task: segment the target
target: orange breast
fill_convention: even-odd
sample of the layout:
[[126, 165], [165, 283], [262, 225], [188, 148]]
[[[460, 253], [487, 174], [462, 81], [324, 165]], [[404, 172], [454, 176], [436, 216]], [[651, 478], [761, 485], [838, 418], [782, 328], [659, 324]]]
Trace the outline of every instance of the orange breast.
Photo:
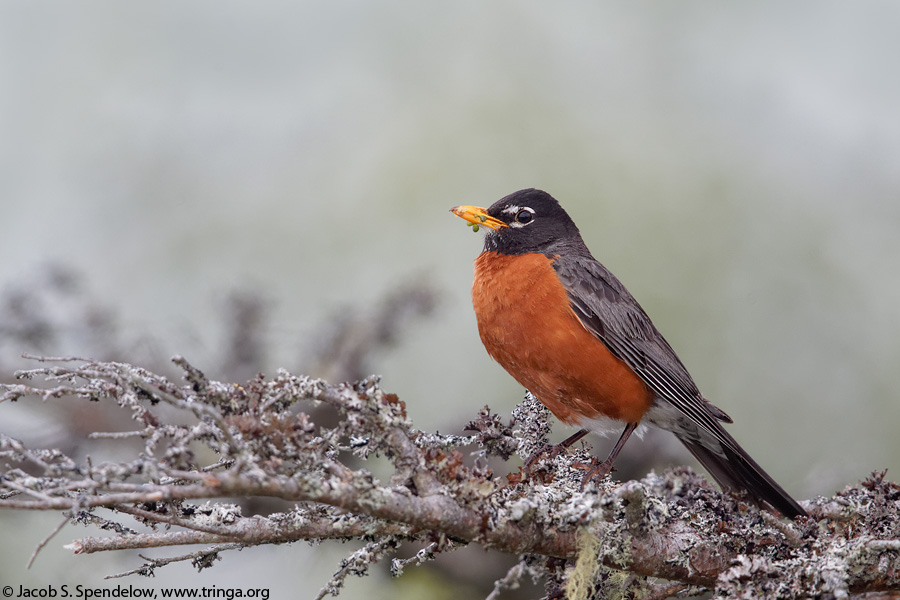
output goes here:
[[476, 259], [473, 298], [480, 336], [487, 352], [522, 385], [528, 389], [564, 423], [577, 425], [586, 419], [609, 418], [636, 423], [651, 406], [653, 393], [627, 365], [612, 355], [601, 341], [585, 329], [570, 308], [566, 292], [556, 275], [550, 259], [540, 254], [506, 255], [485, 251]]

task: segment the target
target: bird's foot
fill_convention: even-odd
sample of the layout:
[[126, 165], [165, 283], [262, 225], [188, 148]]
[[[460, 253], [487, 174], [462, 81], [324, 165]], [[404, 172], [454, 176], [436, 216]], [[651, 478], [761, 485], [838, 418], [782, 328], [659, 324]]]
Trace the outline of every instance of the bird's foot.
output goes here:
[[530, 480], [534, 478], [541, 469], [536, 468], [539, 462], [543, 460], [552, 460], [566, 451], [568, 446], [563, 443], [557, 444], [545, 444], [540, 448], [534, 452], [525, 460], [523, 470], [523, 480]]
[[582, 463], [573, 465], [574, 468], [586, 471], [581, 484], [581, 492], [591, 480], [596, 479], [600, 480], [607, 476], [614, 469], [612, 461], [608, 460], [599, 463], [595, 457], [590, 463]]

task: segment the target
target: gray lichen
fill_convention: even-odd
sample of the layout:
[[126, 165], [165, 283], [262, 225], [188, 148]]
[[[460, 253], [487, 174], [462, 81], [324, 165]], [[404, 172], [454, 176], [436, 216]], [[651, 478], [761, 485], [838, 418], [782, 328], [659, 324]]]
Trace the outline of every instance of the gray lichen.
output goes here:
[[[539, 457], [529, 478], [506, 462], [516, 456], [522, 460], [546, 444], [551, 430], [548, 411], [529, 395], [508, 420], [485, 408], [466, 426], [471, 435], [445, 435], [414, 430], [403, 402], [372, 377], [350, 384], [333, 384], [280, 371], [271, 380], [259, 376], [241, 385], [213, 381], [179, 356], [182, 383], [125, 363], [64, 359], [19, 374], [42, 385], [13, 384], [0, 387], [0, 401], [59, 398], [114, 402], [136, 422], [132, 430], [99, 432], [88, 438], [131, 449], [117, 462], [90, 463], [52, 449], [34, 448], [0, 433], [0, 509], [62, 510], [71, 521], [109, 532], [113, 536], [81, 538], [70, 545], [76, 553], [206, 543], [209, 551], [149, 561], [130, 573], [146, 574], [179, 559], [207, 569], [222, 552], [243, 547], [292, 541], [359, 540], [364, 544], [343, 562], [319, 595], [337, 594], [348, 576], [365, 574], [371, 565], [397, 553], [403, 543], [417, 548], [409, 558], [392, 558], [393, 575], [473, 543], [521, 558], [497, 584], [490, 598], [528, 578], [543, 581], [549, 597], [565, 593], [588, 597], [616, 590], [623, 597], [696, 593], [705, 589], [722, 598], [833, 597], [900, 589], [900, 488], [879, 474], [834, 496], [804, 503], [812, 517], [792, 523], [717, 491], [693, 471], [683, 467], [618, 484], [608, 478], [582, 488], [583, 472], [576, 467], [591, 458], [583, 448]], [[274, 497], [293, 503], [293, 509], [264, 515], [249, 515], [232, 499]], [[159, 528], [137, 534], [128, 519]], [[97, 514], [102, 507], [116, 508], [113, 518]], [[323, 409], [332, 414], [325, 425]]]

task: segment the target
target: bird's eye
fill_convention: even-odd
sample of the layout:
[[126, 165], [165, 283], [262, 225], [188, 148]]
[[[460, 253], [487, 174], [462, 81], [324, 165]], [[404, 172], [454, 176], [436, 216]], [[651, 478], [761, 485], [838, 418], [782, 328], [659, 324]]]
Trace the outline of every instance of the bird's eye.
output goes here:
[[515, 217], [516, 221], [522, 224], [527, 224], [532, 221], [534, 217], [533, 212], [525, 209], [518, 211]]

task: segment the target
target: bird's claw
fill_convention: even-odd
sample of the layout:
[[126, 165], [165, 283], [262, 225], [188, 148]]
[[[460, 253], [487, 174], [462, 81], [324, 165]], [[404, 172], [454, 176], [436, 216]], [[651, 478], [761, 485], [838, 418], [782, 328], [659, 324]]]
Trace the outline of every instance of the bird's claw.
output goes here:
[[545, 444], [540, 448], [534, 452], [525, 460], [523, 470], [524, 480], [531, 480], [537, 472], [536, 465], [542, 460], [552, 460], [566, 451], [568, 448], [561, 443], [559, 444]]
[[598, 462], [595, 457], [590, 463], [581, 463], [573, 465], [574, 468], [586, 471], [581, 484], [581, 491], [583, 491], [587, 484], [596, 477], [599, 481], [611, 473], [614, 469], [613, 464], [609, 461]]

